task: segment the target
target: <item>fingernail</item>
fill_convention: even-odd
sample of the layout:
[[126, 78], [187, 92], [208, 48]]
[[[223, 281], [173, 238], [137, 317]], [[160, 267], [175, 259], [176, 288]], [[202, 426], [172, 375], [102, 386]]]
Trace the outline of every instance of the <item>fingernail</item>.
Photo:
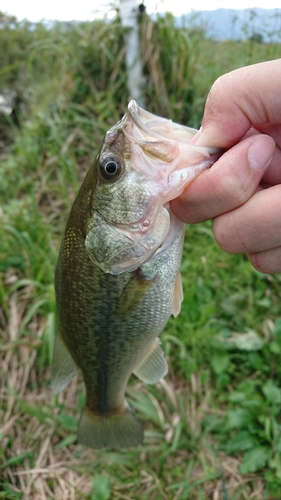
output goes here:
[[202, 127], [200, 127], [200, 128], [193, 137], [191, 141], [191, 143], [196, 144], [196, 143], [200, 136], [202, 131]]
[[200, 128], [194, 137], [195, 137], [195, 144], [197, 145], [209, 147], [217, 147], [221, 148], [223, 146], [220, 142], [221, 137], [214, 128], [204, 128], [201, 126]]
[[267, 167], [271, 160], [274, 153], [275, 147], [275, 142], [270, 136], [264, 135], [258, 135], [253, 141], [249, 149], [248, 154], [248, 158], [249, 162], [253, 169], [258, 170], [263, 170]]

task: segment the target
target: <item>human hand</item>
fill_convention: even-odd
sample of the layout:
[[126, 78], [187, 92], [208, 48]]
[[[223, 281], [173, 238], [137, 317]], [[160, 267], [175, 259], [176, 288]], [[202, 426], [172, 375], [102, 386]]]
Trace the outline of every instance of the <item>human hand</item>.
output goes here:
[[217, 242], [222, 249], [231, 253], [246, 253], [253, 266], [258, 270], [265, 273], [281, 272], [281, 93], [280, 89], [281, 75], [281, 59], [242, 68], [222, 76], [213, 85], [206, 103], [201, 132], [195, 144], [207, 146], [216, 146], [227, 150], [211, 168], [201, 174], [188, 186], [180, 197], [172, 202], [172, 209], [181, 220], [188, 223], [197, 223], [212, 218], [214, 235]]

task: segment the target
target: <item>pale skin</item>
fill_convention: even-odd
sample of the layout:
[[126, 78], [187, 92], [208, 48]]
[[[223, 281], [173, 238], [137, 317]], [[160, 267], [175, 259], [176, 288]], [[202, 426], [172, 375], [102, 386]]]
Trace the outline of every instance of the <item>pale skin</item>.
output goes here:
[[201, 129], [196, 138], [196, 144], [207, 146], [216, 146], [227, 150], [216, 163], [193, 181], [179, 198], [173, 201], [172, 207], [178, 218], [187, 223], [197, 223], [213, 218], [213, 229], [215, 238], [219, 246], [224, 250], [231, 253], [245, 253], [254, 268], [264, 273], [274, 273], [281, 272], [281, 59], [238, 69], [219, 78], [213, 85], [207, 100]]

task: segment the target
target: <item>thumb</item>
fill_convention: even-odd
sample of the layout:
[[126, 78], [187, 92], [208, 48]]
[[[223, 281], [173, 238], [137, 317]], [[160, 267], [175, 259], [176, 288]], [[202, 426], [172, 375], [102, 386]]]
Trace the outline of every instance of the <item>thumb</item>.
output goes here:
[[176, 199], [171, 203], [172, 209], [180, 220], [187, 223], [196, 223], [204, 221], [232, 211], [247, 202], [259, 188], [258, 187], [262, 177], [274, 153], [275, 147], [275, 142], [271, 137], [263, 134], [258, 134], [255, 136], [246, 138], [224, 153], [214, 164], [211, 168], [203, 172], [188, 185], [180, 197]]

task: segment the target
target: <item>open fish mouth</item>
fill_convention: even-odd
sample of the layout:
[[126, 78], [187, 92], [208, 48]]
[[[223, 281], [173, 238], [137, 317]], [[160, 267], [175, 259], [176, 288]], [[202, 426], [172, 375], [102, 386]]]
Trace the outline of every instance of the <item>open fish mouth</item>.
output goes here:
[[190, 182], [203, 171], [211, 166], [221, 155], [223, 151], [219, 148], [199, 146], [192, 142], [197, 130], [174, 122], [168, 119], [156, 116], [138, 106], [136, 102], [132, 100], [128, 105], [128, 110], [121, 121], [123, 128], [123, 132], [130, 144], [132, 165], [138, 170], [161, 187], [162, 205], [179, 196]]

